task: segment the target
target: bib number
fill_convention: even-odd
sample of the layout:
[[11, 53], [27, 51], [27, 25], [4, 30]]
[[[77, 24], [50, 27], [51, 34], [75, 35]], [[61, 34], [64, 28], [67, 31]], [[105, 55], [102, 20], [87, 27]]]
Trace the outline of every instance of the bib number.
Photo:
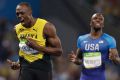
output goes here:
[[101, 53], [99, 52], [93, 52], [89, 53], [84, 53], [84, 57], [83, 60], [84, 58], [83, 63], [86, 69], [87, 67], [88, 69], [91, 68], [95, 68], [101, 66], [102, 62], [101, 57]]
[[25, 44], [26, 43], [22, 41], [22, 42], [19, 43], [19, 44], [20, 51], [21, 49], [24, 53], [29, 54], [33, 54], [38, 53], [38, 51], [34, 49], [31, 48]]

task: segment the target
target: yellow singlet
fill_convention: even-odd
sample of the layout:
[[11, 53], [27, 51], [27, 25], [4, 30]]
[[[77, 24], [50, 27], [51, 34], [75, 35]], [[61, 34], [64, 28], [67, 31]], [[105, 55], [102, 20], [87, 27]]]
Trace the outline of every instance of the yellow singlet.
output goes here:
[[[46, 39], [44, 39], [43, 35], [43, 31], [44, 27], [47, 22], [46, 20], [38, 18], [34, 26], [30, 28], [26, 28], [21, 25], [21, 23], [20, 23], [15, 26], [15, 31], [16, 29], [17, 36], [20, 42], [21, 43], [25, 43], [23, 41], [23, 37], [26, 38], [26, 37], [30, 37], [35, 40], [36, 40], [37, 43], [41, 46], [45, 47], [46, 45], [45, 46]], [[21, 50], [21, 47], [19, 51], [19, 56], [23, 57], [24, 59], [30, 62], [33, 62], [39, 59], [42, 59], [43, 57], [43, 56], [42, 52], [37, 52], [37, 54], [31, 53], [34, 52], [32, 48], [31, 50], [29, 47], [29, 50], [27, 46], [27, 49], [25, 46], [25, 50], [24, 50], [23, 46]]]

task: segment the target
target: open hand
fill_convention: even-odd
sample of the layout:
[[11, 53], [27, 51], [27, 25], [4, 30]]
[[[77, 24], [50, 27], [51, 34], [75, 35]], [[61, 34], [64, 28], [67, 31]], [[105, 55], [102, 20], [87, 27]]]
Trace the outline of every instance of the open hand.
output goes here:
[[16, 70], [20, 68], [20, 66], [19, 62], [15, 62], [8, 59], [7, 58], [7, 63], [10, 65], [11, 69]]
[[68, 57], [71, 62], [75, 62], [76, 60], [76, 55], [72, 50], [69, 55], [68, 56]]

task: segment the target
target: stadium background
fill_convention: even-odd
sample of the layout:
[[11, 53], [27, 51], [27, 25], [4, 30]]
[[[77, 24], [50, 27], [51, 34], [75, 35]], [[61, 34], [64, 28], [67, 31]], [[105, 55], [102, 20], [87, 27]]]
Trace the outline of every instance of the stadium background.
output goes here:
[[[61, 40], [64, 52], [62, 56], [58, 58], [53, 57], [53, 65], [54, 63], [53, 71], [53, 75], [54, 79], [52, 80], [79, 80], [80, 72], [80, 66], [77, 66], [69, 62], [67, 56], [71, 50], [76, 50], [76, 45], [77, 37], [80, 35], [84, 34], [89, 33], [90, 29], [89, 23], [90, 21], [90, 17], [96, 12], [102, 12], [104, 15], [105, 19], [105, 23], [104, 32], [114, 36], [117, 42], [117, 46], [119, 53], [120, 51], [120, 30], [120, 4], [120, 0], [33, 0], [11, 0], [13, 1], [7, 0], [0, 0], [0, 80], [17, 80], [18, 74], [19, 71], [14, 71], [10, 69], [8, 63], [7, 65], [6, 60], [10, 54], [11, 54], [15, 55], [8, 58], [10, 58], [15, 61], [17, 60], [18, 56], [18, 48], [18, 44], [17, 40], [15, 36], [16, 36], [13, 29], [15, 24], [19, 23], [18, 22], [16, 18], [15, 9], [17, 4], [22, 1], [28, 2], [31, 4], [33, 11], [33, 15], [34, 17], [38, 17], [46, 19], [51, 22], [56, 26], [57, 32]], [[116, 65], [111, 66], [111, 64], [107, 64], [106, 68], [107, 66], [106, 74], [108, 78], [107, 80], [120, 80], [120, 65]]]

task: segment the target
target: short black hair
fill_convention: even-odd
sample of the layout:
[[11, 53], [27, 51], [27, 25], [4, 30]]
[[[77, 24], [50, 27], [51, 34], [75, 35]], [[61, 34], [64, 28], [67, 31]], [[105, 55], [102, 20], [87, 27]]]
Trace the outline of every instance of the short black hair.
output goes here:
[[27, 2], [22, 2], [17, 5], [24, 5], [28, 7], [28, 8], [32, 10], [31, 5]]
[[94, 13], [98, 15], [102, 15], [103, 17], [103, 13]]
[[95, 15], [102, 16], [104, 18], [103, 14], [101, 13], [94, 13], [91, 18]]

